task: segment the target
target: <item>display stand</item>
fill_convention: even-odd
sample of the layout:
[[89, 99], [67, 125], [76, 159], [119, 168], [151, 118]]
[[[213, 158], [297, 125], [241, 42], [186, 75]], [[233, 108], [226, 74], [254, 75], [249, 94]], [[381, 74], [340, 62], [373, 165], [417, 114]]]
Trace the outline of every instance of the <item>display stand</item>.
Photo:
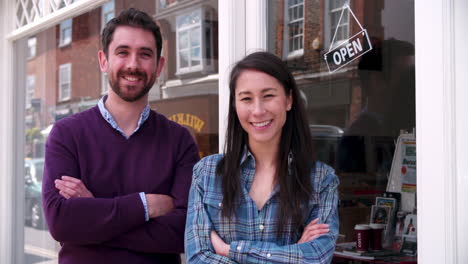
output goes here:
[[416, 151], [415, 153], [416, 143], [415, 132], [412, 133], [403, 133], [398, 137], [394, 156], [386, 190], [389, 192], [401, 193], [401, 202], [400, 211], [414, 212], [416, 208]]

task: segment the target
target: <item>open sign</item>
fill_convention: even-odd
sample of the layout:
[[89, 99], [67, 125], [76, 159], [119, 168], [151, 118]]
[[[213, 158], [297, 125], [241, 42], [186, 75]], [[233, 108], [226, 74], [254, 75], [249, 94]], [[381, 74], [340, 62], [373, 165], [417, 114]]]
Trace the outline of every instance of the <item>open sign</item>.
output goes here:
[[324, 56], [326, 62], [329, 70], [331, 73], [339, 69], [353, 61], [369, 51], [373, 49], [371, 44], [366, 30], [363, 30], [358, 33], [332, 50], [326, 53]]
[[361, 29], [362, 30], [347, 40], [344, 41], [339, 45], [332, 49], [334, 42], [338, 29], [337, 27], [330, 46], [330, 50], [323, 56], [325, 60], [330, 73], [332, 73], [348, 64], [371, 50], [372, 50], [372, 46], [367, 32], [361, 25], [349, 6], [346, 3], [343, 7], [340, 17], [338, 21], [338, 25], [340, 25], [344, 12], [347, 9]]

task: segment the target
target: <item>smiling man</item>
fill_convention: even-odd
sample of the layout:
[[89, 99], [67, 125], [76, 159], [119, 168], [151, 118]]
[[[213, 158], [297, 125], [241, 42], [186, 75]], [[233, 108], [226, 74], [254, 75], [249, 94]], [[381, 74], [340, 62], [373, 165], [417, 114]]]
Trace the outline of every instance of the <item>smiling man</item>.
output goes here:
[[186, 129], [150, 109], [148, 102], [148, 93], [159, 75], [164, 64], [164, 59], [161, 55], [162, 40], [159, 28], [146, 13], [129, 8], [107, 23], [102, 35], [102, 49], [98, 54], [101, 70], [107, 74], [110, 88], [107, 96], [103, 97], [95, 107], [59, 121], [54, 126], [47, 140], [43, 187], [43, 206], [50, 233], [62, 246], [59, 255], [59, 263], [180, 263], [179, 253], [183, 252], [183, 240], [188, 196], [193, 166], [198, 160], [198, 151], [192, 137]]

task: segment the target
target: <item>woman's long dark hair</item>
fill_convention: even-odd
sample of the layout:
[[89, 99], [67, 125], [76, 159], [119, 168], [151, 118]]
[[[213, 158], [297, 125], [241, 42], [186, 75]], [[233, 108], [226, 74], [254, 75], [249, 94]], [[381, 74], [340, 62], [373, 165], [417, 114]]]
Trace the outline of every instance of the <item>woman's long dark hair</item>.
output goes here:
[[315, 165], [314, 156], [309, 128], [304, 106], [294, 78], [283, 61], [271, 53], [265, 52], [256, 52], [247, 56], [236, 64], [231, 72], [229, 85], [230, 91], [228, 122], [224, 158], [218, 163], [217, 174], [221, 176], [223, 197], [222, 215], [229, 218], [235, 213], [237, 201], [242, 193], [241, 184], [240, 163], [244, 150], [248, 143], [248, 135], [243, 129], [237, 116], [235, 106], [235, 91], [237, 79], [244, 70], [256, 70], [267, 74], [278, 80], [282, 85], [286, 94], [292, 96], [292, 108], [287, 113], [286, 121], [282, 129], [278, 158], [279, 164], [275, 179], [279, 187], [279, 198], [280, 210], [278, 214], [278, 220], [277, 237], [280, 238], [288, 223], [291, 223], [293, 232], [302, 233], [311, 197], [315, 195], [310, 178], [310, 174]]

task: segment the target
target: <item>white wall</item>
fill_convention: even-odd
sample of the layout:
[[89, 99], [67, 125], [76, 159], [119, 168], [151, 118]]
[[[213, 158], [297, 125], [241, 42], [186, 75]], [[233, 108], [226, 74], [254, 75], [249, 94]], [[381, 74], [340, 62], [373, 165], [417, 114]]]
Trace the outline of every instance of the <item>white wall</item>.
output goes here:
[[455, 77], [456, 131], [456, 144], [457, 148], [456, 153], [457, 158], [456, 161], [456, 180], [457, 220], [457, 228], [456, 232], [459, 234], [457, 238], [457, 263], [468, 263], [468, 228], [467, 224], [468, 216], [468, 127], [468, 91], [467, 87], [468, 81], [468, 51], [466, 47], [468, 40], [468, 33], [467, 29], [468, 25], [468, 1], [464, 0], [456, 0], [454, 3], [454, 36], [455, 46], [454, 51]]
[[416, 78], [417, 150], [418, 174], [417, 190], [418, 196], [418, 263], [468, 263], [467, 251], [468, 245], [467, 241], [468, 233], [465, 225], [467, 218], [467, 194], [468, 181], [466, 175], [468, 152], [468, 142], [464, 135], [468, 133], [468, 119], [465, 117], [468, 109], [465, 99], [467, 95], [466, 89], [468, 66], [466, 62], [468, 55], [464, 47], [467, 40], [466, 31], [468, 6], [465, 0], [416, 0], [415, 10]]

